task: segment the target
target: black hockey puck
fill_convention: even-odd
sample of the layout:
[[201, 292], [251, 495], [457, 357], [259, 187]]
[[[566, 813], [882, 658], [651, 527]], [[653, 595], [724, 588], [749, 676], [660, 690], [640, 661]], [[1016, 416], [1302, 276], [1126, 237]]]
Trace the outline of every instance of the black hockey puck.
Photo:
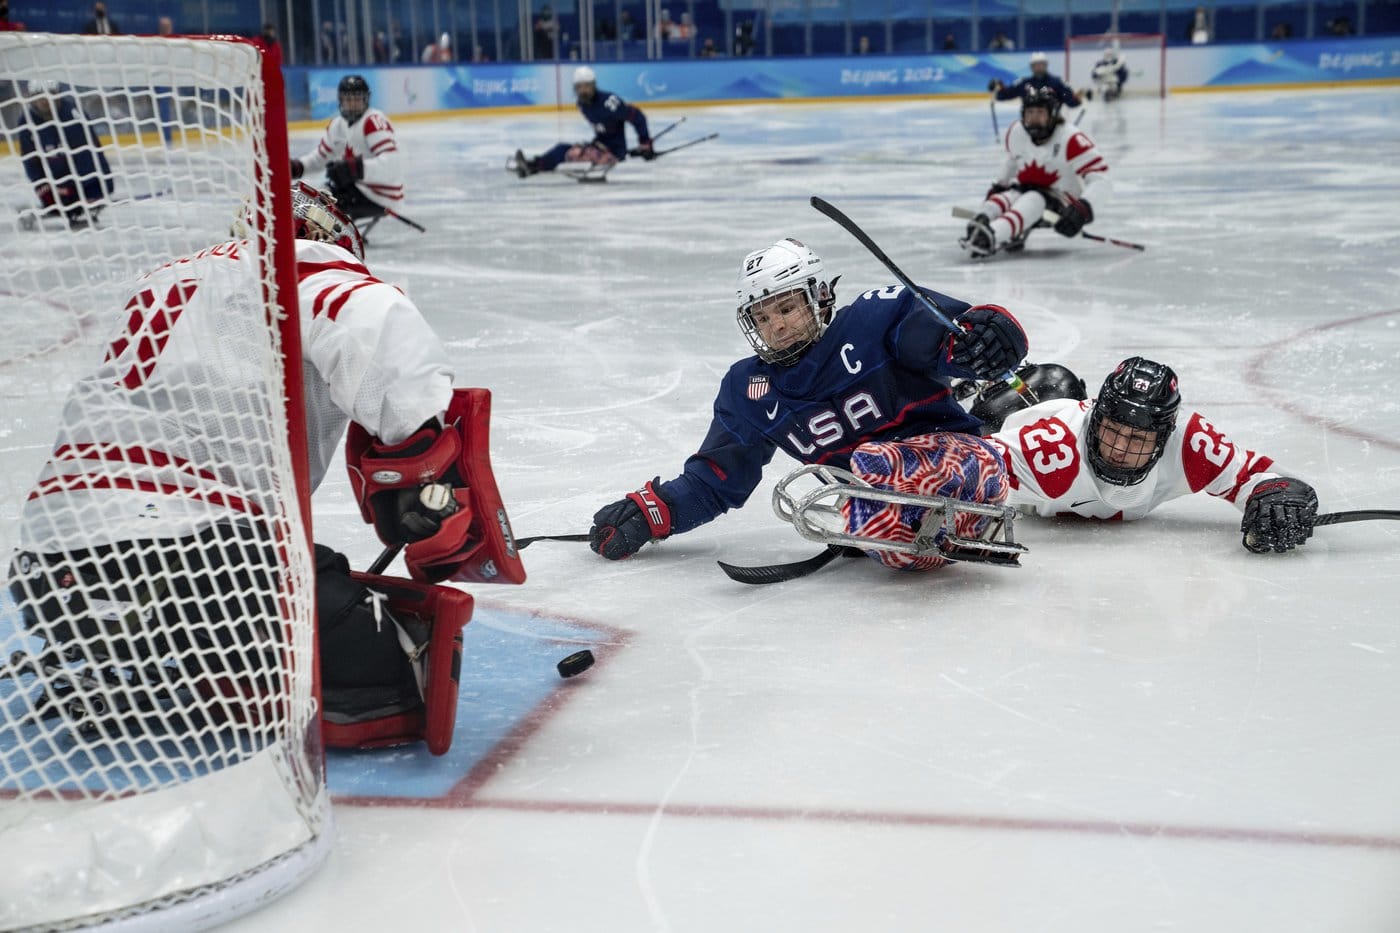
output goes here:
[[557, 669], [561, 677], [570, 678], [582, 673], [594, 664], [595, 660], [594, 656], [590, 650], [585, 649], [572, 654], [558, 662]]

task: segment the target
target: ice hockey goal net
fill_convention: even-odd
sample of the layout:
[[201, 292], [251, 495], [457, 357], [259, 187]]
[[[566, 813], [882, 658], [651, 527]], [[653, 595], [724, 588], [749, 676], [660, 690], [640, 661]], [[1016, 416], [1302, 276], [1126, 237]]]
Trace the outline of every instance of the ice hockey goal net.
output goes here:
[[1126, 96], [1144, 96], [1165, 97], [1167, 92], [1166, 69], [1166, 43], [1164, 35], [1155, 33], [1104, 33], [1072, 36], [1066, 40], [1065, 82], [1075, 89], [1093, 88], [1093, 68], [1107, 49], [1116, 48], [1128, 67], [1128, 79], [1121, 92]]
[[[0, 608], [0, 929], [201, 929], [259, 905], [307, 877], [328, 850], [330, 829], [317, 711], [313, 583], [284, 100], [278, 63], [240, 38], [98, 37], [0, 33], [0, 177], [8, 197], [0, 223], [0, 434], [0, 551], [6, 576]], [[194, 259], [217, 255], [217, 275]]]

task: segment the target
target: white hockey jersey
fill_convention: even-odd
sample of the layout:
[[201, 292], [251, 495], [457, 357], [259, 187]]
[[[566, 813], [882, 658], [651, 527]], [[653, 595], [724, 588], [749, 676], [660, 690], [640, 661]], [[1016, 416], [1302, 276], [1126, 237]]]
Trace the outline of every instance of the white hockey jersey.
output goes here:
[[357, 183], [358, 190], [379, 206], [395, 209], [404, 202], [404, 170], [391, 123], [382, 111], [370, 107], [352, 127], [338, 114], [330, 121], [317, 147], [310, 153], [301, 157], [304, 173], [310, 175], [321, 172], [329, 161], [343, 160], [358, 156], [363, 159], [364, 178]]
[[1235, 504], [1241, 511], [1252, 490], [1262, 481], [1276, 476], [1271, 459], [1234, 444], [1198, 413], [1182, 410], [1160, 460], [1139, 485], [1119, 486], [1099, 481], [1088, 463], [1088, 418], [1092, 402], [1063, 399], [1047, 401], [1009, 415], [1001, 428], [988, 438], [1001, 452], [1012, 483], [1007, 504], [1045, 516], [1068, 514], [1107, 520], [1137, 520], [1167, 501], [1192, 493], [1205, 492]]
[[996, 181], [1001, 185], [1035, 186], [1050, 189], [1095, 202], [1109, 192], [1108, 164], [1087, 133], [1068, 123], [1059, 124], [1046, 141], [1038, 145], [1032, 141], [1023, 124], [1018, 119], [1006, 132], [1004, 143], [1007, 155]]
[[[216, 521], [268, 513], [277, 487], [286, 482], [268, 458], [285, 415], [271, 407], [265, 390], [269, 363], [255, 352], [267, 340], [249, 331], [266, 326], [262, 308], [245, 286], [259, 261], [243, 241], [230, 241], [160, 267], [138, 279], [102, 365], [75, 384], [67, 399], [53, 452], [22, 512], [21, 547], [41, 553], [129, 540], [186, 536]], [[312, 488], [321, 483], [351, 418], [387, 444], [401, 443], [425, 422], [447, 410], [454, 376], [444, 348], [414, 305], [397, 288], [377, 280], [350, 252], [332, 244], [296, 241], [307, 443]]]

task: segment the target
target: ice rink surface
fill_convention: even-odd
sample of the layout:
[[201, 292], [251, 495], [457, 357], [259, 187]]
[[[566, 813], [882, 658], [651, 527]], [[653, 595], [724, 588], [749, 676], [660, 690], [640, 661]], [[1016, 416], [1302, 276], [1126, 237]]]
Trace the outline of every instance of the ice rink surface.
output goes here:
[[[479, 629], [544, 644], [532, 651], [470, 653], [461, 679], [479, 715], [458, 718], [457, 744], [481, 751], [451, 792], [422, 800], [343, 790], [382, 767], [376, 756], [332, 758], [338, 838], [332, 859], [304, 888], [230, 927], [241, 931], [1140, 931], [1395, 931], [1400, 921], [1400, 524], [1324, 527], [1298, 552], [1258, 557], [1240, 548], [1237, 510], [1208, 497], [1180, 500], [1136, 525], [1022, 519], [1017, 533], [1032, 550], [1018, 570], [970, 566], [904, 576], [852, 559], [782, 586], [742, 587], [714, 565], [794, 560], [818, 551], [772, 515], [768, 492], [792, 464], [780, 453], [748, 507], [612, 565], [578, 544], [538, 543], [526, 551], [527, 586], [476, 589]], [[1090, 127], [1111, 163], [1117, 190], [1090, 230], [1147, 244], [1144, 254], [1038, 232], [1023, 255], [974, 264], [959, 250], [951, 206], [975, 207], [1000, 161], [985, 102], [762, 106], [652, 111], [653, 130], [686, 115], [664, 143], [718, 131], [720, 139], [650, 164], [626, 162], [601, 186], [546, 175], [521, 181], [501, 171], [507, 154], [589, 136], [578, 115], [473, 118], [398, 126], [412, 168], [407, 212], [431, 233], [385, 222], [373, 234], [369, 266], [411, 294], [458, 359], [457, 384], [489, 386], [495, 395], [492, 460], [518, 535], [587, 531], [593, 511], [654, 476], [673, 477], [704, 435], [721, 374], [748, 349], [734, 322], [734, 278], [743, 255], [786, 234], [806, 241], [840, 274], [839, 300], [893, 280], [855, 240], [807, 205], [816, 193], [848, 212], [918, 281], [961, 298], [1010, 307], [1029, 331], [1032, 359], [1064, 362], [1095, 388], [1122, 357], [1142, 353], [1176, 368], [1186, 406], [1318, 488], [1323, 510], [1400, 507], [1400, 406], [1391, 382], [1400, 355], [1400, 95], [1388, 90], [1217, 94], [1091, 106]], [[338, 468], [315, 496], [316, 536], [366, 565], [378, 549]], [[594, 645], [598, 665], [567, 683], [551, 670], [573, 637]], [[501, 731], [500, 697], [524, 693], [527, 712]], [[297, 133], [292, 150], [311, 148], [318, 133]]]

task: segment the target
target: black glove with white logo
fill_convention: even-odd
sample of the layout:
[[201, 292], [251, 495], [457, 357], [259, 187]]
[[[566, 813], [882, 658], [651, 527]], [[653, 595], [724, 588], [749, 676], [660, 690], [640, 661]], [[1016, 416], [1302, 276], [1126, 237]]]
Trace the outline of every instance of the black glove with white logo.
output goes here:
[[619, 560], [632, 556], [651, 540], [659, 540], [669, 536], [671, 529], [671, 513], [669, 504], [663, 499], [657, 488], [660, 482], [658, 477], [639, 490], [628, 494], [625, 498], [603, 507], [595, 514], [589, 536], [589, 543], [592, 550], [608, 560]]

